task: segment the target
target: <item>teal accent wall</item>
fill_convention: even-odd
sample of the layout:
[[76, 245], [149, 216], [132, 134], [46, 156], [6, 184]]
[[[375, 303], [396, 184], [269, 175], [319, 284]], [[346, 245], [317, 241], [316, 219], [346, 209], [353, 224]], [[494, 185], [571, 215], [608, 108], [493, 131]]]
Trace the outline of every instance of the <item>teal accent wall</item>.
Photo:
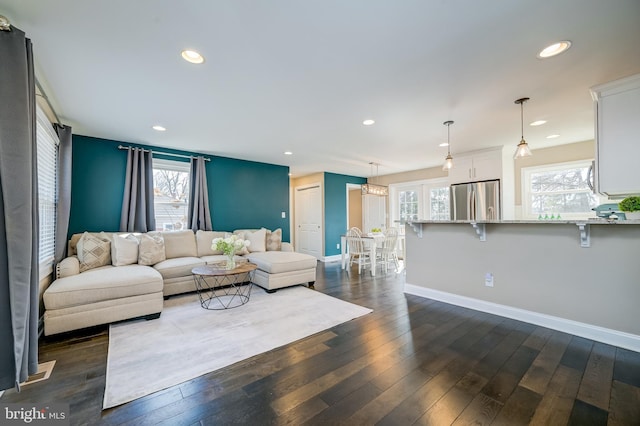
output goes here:
[[[208, 184], [214, 229], [225, 230], [263, 228], [272, 229], [282, 228], [283, 233], [283, 241], [290, 241], [289, 216], [289, 171], [288, 167], [221, 157], [213, 157], [212, 166], [208, 175]], [[282, 212], [286, 213], [286, 218], [281, 217]]]
[[[231, 231], [235, 229], [264, 227], [268, 229], [282, 228], [284, 241], [290, 241], [289, 213], [289, 167], [207, 155], [212, 161], [206, 164], [210, 206], [214, 230]], [[119, 230], [127, 152], [118, 149], [118, 145], [134, 146], [176, 154], [191, 155], [203, 155], [199, 153], [162, 148], [126, 142], [108, 140], [73, 134], [72, 193], [69, 235], [86, 231], [115, 231]], [[188, 162], [189, 160], [159, 154], [155, 157]], [[287, 214], [285, 219], [280, 218], [283, 211]]]
[[325, 256], [339, 255], [341, 251], [335, 247], [340, 243], [340, 237], [346, 233], [347, 229], [347, 184], [366, 184], [367, 178], [353, 176], [329, 173], [324, 173], [324, 180], [325, 228]]

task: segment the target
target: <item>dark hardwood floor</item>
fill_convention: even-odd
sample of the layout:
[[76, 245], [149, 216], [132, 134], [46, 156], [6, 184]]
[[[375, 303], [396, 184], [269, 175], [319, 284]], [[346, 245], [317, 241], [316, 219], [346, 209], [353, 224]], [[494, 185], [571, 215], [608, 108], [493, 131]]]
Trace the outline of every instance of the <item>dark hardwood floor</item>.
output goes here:
[[392, 272], [372, 278], [368, 272], [362, 275], [342, 271], [338, 263], [319, 264], [315, 290], [370, 308], [375, 312], [302, 340], [112, 409], [101, 411], [108, 345], [108, 333], [106, 327], [45, 339], [40, 346], [40, 362], [57, 360], [55, 368], [49, 380], [25, 386], [20, 394], [10, 390], [3, 395], [0, 402], [64, 402], [70, 404], [71, 424], [140, 425], [288, 424], [333, 425], [489, 424], [500, 425], [640, 425], [640, 354], [564, 333], [403, 293], [404, 276]]

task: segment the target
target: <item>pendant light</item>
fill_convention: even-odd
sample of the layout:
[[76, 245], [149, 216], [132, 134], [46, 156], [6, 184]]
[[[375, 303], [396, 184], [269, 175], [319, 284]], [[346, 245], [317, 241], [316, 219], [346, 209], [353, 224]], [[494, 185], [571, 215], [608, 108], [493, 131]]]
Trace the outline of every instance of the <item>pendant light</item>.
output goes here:
[[445, 159], [445, 162], [443, 166], [443, 170], [446, 171], [450, 170], [453, 166], [453, 159], [451, 155], [450, 148], [450, 125], [454, 123], [454, 121], [448, 120], [450, 121], [445, 121], [443, 124], [447, 126], [447, 139], [448, 153]]
[[[381, 185], [374, 183], [368, 183], [361, 186], [362, 194], [367, 195], [388, 196], [388, 186]], [[371, 169], [372, 181], [373, 179], [373, 167], [375, 164], [376, 170], [376, 176], [375, 180], [378, 181], [378, 169], [379, 163], [370, 162], [369, 164]]]
[[523, 133], [524, 120], [523, 119], [523, 104], [530, 99], [526, 97], [515, 101], [516, 104], [520, 104], [521, 108], [521, 140], [517, 147], [516, 151], [514, 155], [514, 159], [520, 158], [533, 155], [532, 154], [528, 145], [524, 138]]

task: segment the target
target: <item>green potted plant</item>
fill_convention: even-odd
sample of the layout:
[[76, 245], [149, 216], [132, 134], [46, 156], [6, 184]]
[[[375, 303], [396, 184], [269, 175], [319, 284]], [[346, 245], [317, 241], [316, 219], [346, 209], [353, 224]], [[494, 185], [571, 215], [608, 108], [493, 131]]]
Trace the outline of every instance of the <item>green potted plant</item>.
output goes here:
[[630, 196], [623, 199], [619, 204], [619, 209], [626, 213], [624, 214], [628, 220], [633, 220], [640, 219], [640, 196]]

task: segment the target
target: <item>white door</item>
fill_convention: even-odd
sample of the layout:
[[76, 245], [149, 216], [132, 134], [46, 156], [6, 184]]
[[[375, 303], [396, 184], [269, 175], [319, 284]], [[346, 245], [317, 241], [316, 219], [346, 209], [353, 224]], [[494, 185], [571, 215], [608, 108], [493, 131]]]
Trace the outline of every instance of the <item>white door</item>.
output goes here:
[[319, 185], [312, 185], [312, 186], [296, 188], [295, 195], [295, 203], [296, 241], [295, 248], [297, 252], [308, 254], [318, 258], [322, 258], [322, 206], [321, 189]]
[[387, 214], [386, 209], [386, 197], [375, 195], [363, 195], [363, 207], [362, 205], [363, 213], [363, 233], [369, 233], [374, 228], [386, 229], [386, 218]]

